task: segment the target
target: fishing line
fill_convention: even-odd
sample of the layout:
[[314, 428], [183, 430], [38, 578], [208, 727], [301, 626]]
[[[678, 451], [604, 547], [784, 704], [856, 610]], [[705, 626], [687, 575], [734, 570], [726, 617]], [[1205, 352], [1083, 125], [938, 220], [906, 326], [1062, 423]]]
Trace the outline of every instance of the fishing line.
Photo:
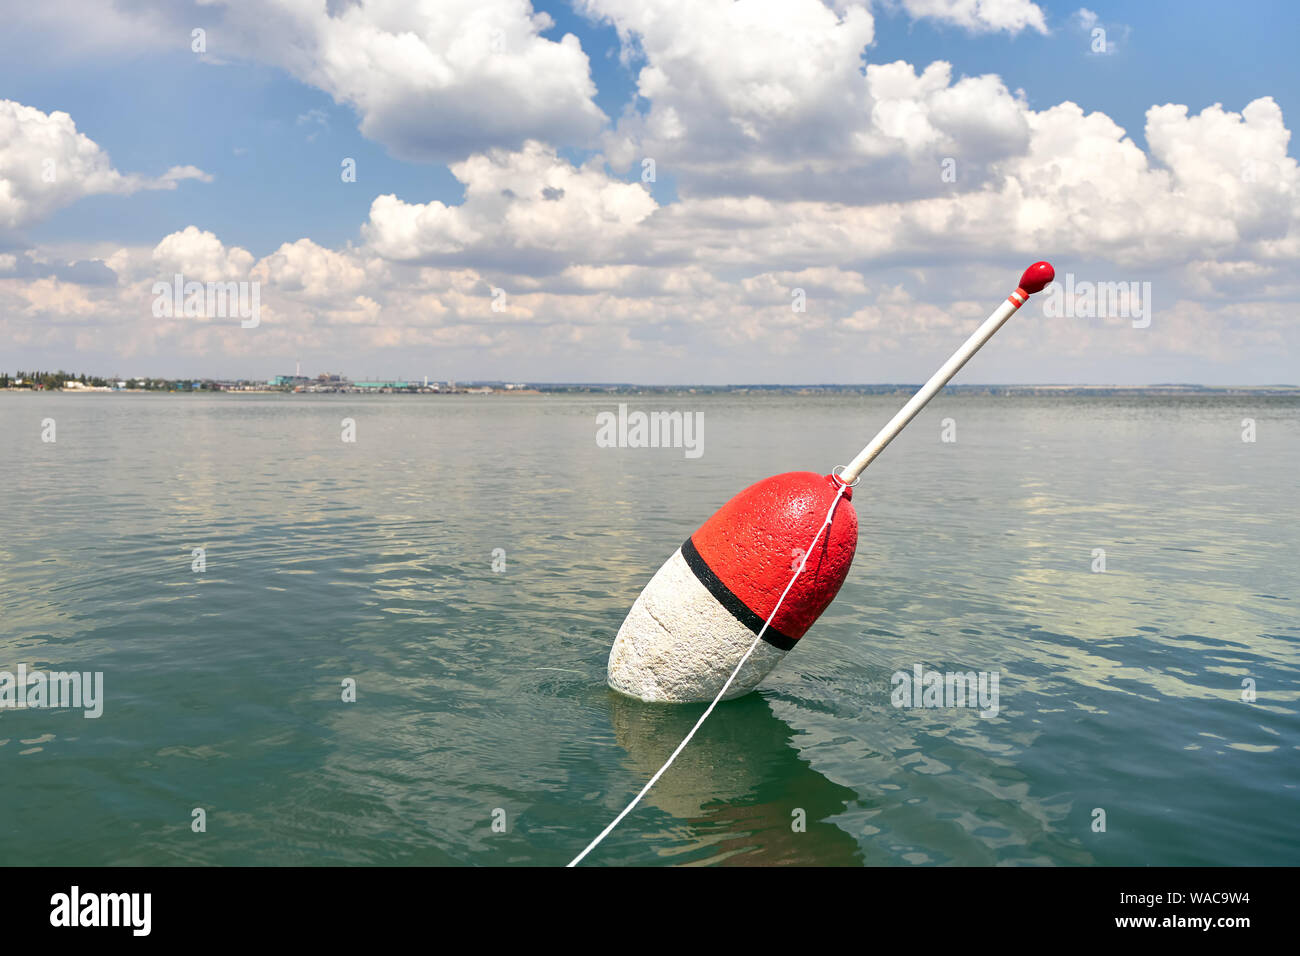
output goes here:
[[689, 732], [660, 768], [627, 806], [586, 848], [567, 864], [566, 868], [576, 866], [629, 814], [681, 753], [723, 697], [755, 649], [774, 619], [791, 588], [804, 570], [808, 560], [826, 528], [831, 525], [835, 508], [847, 489], [858, 482], [846, 483], [842, 477], [836, 476], [839, 489], [828, 510], [826, 517], [809, 547], [804, 553], [798, 568], [782, 593], [771, 613], [747, 650], [718, 693]]

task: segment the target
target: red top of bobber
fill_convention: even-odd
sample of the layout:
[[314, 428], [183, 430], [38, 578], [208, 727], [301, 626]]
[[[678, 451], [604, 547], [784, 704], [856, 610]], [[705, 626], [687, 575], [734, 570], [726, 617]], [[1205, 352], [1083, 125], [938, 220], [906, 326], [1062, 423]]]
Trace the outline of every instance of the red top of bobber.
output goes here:
[[1040, 291], [1047, 285], [1054, 281], [1055, 275], [1052, 265], [1046, 261], [1039, 261], [1027, 268], [1020, 279], [1019, 288], [1026, 293], [1031, 295]]
[[791, 587], [770, 625], [773, 630], [794, 641], [803, 636], [835, 596], [846, 577], [856, 549], [858, 524], [848, 488], [835, 506], [830, 527], [822, 527], [842, 484], [836, 477], [807, 471], [772, 476], [747, 488], [728, 501], [691, 536], [691, 544], [708, 569], [760, 622], [768, 620], [813, 540], [817, 541], [796, 584]]

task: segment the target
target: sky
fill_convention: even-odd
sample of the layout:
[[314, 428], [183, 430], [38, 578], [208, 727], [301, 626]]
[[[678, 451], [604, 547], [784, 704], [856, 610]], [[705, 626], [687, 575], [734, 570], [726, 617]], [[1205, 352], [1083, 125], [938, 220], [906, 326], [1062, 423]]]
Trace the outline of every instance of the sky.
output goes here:
[[[1289, 2], [1032, 3], [1026, 0], [582, 0], [530, 4], [521, 0], [121, 0], [0, 5], [0, 370], [58, 368], [93, 374], [262, 378], [301, 369], [363, 378], [674, 384], [922, 382], [1012, 289], [1025, 265], [1049, 258], [1062, 286], [1034, 299], [959, 376], [958, 383], [1255, 384], [1300, 382], [1300, 175], [1288, 122], [1300, 109], [1300, 5]], [[160, 313], [160, 286], [178, 276], [201, 287], [232, 282], [258, 298], [256, 323], [222, 308]]]

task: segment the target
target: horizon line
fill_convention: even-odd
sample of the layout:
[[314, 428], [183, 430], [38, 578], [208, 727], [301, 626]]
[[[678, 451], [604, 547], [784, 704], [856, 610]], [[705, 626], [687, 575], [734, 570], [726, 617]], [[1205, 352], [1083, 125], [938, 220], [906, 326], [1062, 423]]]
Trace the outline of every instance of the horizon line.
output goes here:
[[[106, 381], [125, 382], [155, 381], [197, 383], [254, 383], [273, 386], [272, 378], [300, 379], [296, 384], [347, 384], [379, 382], [424, 387], [447, 384], [459, 387], [512, 386], [514, 391], [521, 388], [686, 389], [812, 389], [916, 388], [925, 383], [898, 381], [858, 382], [797, 382], [793, 383], [741, 382], [706, 383], [702, 382], [666, 383], [619, 381], [539, 380], [494, 378], [490, 379], [436, 379], [430, 375], [416, 378], [376, 377], [351, 378], [337, 373], [322, 373], [330, 378], [300, 375], [259, 376], [253, 377], [223, 376], [165, 375], [125, 376], [34, 369], [29, 371], [43, 376], [65, 374], [65, 381], [77, 380], [78, 376]], [[1197, 382], [1155, 382], [1141, 383], [1085, 382], [972, 382], [946, 384], [946, 390], [1005, 388], [1010, 389], [1159, 389], [1240, 390], [1285, 389], [1300, 390], [1300, 384], [1280, 382], [1271, 383], [1214, 385]], [[17, 376], [0, 370], [11, 382]]]

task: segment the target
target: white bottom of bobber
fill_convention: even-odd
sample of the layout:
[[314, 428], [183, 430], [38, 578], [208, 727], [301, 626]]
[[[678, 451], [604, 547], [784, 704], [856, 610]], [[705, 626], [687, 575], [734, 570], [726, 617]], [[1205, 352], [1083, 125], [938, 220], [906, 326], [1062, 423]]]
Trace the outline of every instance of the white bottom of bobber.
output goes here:
[[[694, 575], [679, 549], [666, 561], [637, 598], [617, 634], [608, 663], [608, 685], [616, 691], [647, 702], [709, 702], [717, 695], [744, 654], [754, 642], [756, 634], [732, 615]], [[732, 699], [753, 690], [785, 655], [786, 651], [760, 640], [723, 699]]]

